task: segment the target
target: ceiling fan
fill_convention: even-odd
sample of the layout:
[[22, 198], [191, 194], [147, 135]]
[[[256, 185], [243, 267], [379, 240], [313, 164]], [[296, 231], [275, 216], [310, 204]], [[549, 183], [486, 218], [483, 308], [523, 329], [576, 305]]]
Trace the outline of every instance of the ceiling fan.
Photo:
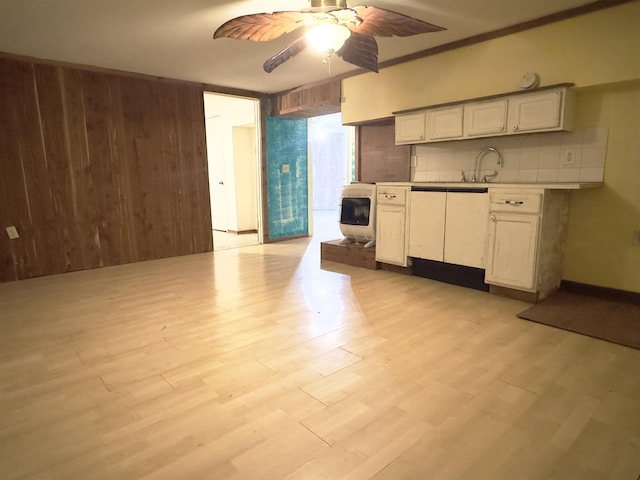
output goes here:
[[318, 49], [328, 55], [334, 53], [347, 62], [370, 71], [378, 72], [378, 46], [374, 37], [409, 36], [418, 34], [445, 30], [446, 29], [393, 11], [371, 6], [347, 7], [346, 0], [311, 0], [309, 8], [298, 11], [282, 11], [244, 15], [230, 20], [221, 25], [214, 33], [213, 38], [229, 38], [262, 42], [273, 40], [285, 34], [293, 33], [293, 42], [264, 63], [263, 68], [268, 73], [304, 50], [308, 44], [323, 43]]

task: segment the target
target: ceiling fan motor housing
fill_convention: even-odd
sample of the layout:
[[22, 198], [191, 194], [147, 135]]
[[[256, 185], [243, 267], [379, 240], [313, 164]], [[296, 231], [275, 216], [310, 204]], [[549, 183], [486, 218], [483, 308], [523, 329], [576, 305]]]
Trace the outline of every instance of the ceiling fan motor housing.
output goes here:
[[311, 0], [311, 9], [327, 9], [344, 8], [348, 8], [347, 5], [346, 0]]

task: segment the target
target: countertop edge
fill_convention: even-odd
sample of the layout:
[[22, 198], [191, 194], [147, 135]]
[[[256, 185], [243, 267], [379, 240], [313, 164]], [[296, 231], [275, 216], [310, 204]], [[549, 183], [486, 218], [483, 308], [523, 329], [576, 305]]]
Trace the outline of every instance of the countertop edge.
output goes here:
[[443, 188], [451, 187], [460, 188], [458, 187], [470, 188], [487, 188], [532, 189], [539, 189], [550, 190], [554, 189], [567, 190], [580, 190], [584, 189], [597, 188], [602, 186], [603, 182], [577, 182], [555, 183], [483, 183], [461, 182], [376, 182], [376, 185], [381, 186], [411, 187], [413, 186]]

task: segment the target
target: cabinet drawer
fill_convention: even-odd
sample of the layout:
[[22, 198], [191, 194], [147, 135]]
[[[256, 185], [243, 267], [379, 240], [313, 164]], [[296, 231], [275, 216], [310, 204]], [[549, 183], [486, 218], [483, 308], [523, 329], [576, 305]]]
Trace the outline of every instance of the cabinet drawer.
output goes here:
[[407, 189], [403, 188], [385, 187], [379, 188], [377, 194], [377, 201], [379, 204], [383, 204], [400, 205], [404, 206], [406, 201], [406, 195]]
[[542, 194], [538, 193], [512, 193], [492, 192], [490, 195], [490, 203], [489, 210], [492, 212], [502, 212], [525, 213], [535, 214], [541, 212], [541, 206]]

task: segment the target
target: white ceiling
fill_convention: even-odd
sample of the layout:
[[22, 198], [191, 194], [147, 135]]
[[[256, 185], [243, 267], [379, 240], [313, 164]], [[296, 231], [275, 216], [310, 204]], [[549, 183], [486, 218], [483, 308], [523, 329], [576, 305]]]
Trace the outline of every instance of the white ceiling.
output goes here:
[[[56, 0], [0, 0], [0, 52], [192, 81], [225, 87], [268, 93], [278, 92], [353, 71], [355, 67], [334, 56], [327, 65], [309, 49], [267, 74], [262, 69], [263, 62], [289, 44], [286, 36], [271, 42], [259, 43], [229, 39], [212, 40], [212, 34], [218, 26], [231, 18], [246, 14], [288, 10], [299, 10], [308, 7], [309, 0]], [[380, 62], [591, 3], [593, 0], [400, 0], [374, 1], [365, 4], [400, 12], [446, 28], [445, 32], [430, 33], [404, 38], [378, 38]], [[349, 6], [362, 5], [356, 0], [350, 0]]]

